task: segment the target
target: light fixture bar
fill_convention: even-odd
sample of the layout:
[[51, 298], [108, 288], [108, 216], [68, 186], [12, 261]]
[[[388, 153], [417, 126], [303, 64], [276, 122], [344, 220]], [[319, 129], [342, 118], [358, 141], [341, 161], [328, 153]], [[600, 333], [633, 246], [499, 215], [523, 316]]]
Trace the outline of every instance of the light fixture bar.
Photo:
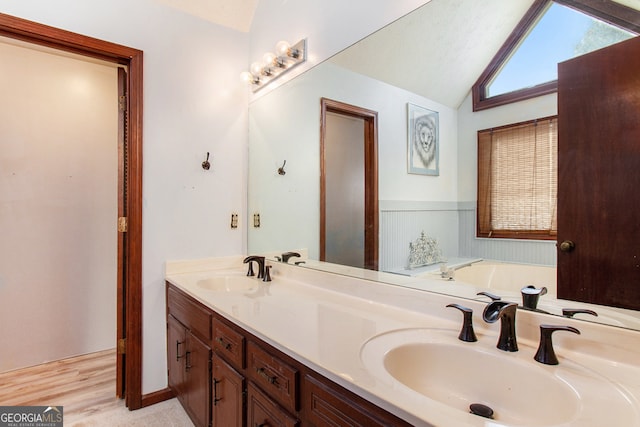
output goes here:
[[291, 46], [286, 42], [282, 41], [277, 44], [275, 54], [269, 52], [264, 55], [262, 63], [258, 62], [252, 64], [250, 71], [243, 72], [241, 76], [246, 82], [250, 84], [254, 93], [266, 86], [272, 81], [276, 79], [298, 65], [305, 62], [307, 58], [307, 46], [306, 39], [302, 39], [295, 44]]

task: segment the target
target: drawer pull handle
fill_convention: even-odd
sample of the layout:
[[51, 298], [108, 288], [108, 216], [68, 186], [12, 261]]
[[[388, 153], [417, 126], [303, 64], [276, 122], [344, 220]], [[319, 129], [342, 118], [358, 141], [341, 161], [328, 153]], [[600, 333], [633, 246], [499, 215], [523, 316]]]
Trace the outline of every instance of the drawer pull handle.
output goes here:
[[230, 343], [225, 343], [225, 342], [224, 338], [220, 337], [219, 337], [215, 340], [226, 350], [231, 351], [232, 344]]
[[256, 368], [256, 372], [261, 376], [268, 382], [271, 384], [277, 385], [277, 376], [272, 376], [268, 375], [265, 369], [266, 368]]
[[180, 358], [185, 357], [180, 355], [180, 345], [184, 344], [178, 340], [176, 340], [176, 361], [179, 361]]
[[223, 399], [216, 397], [218, 396], [217, 391], [217, 384], [221, 382], [221, 381], [214, 378], [213, 379], [214, 393], [214, 397], [213, 402], [214, 406], [216, 406], [218, 401], [220, 401]]

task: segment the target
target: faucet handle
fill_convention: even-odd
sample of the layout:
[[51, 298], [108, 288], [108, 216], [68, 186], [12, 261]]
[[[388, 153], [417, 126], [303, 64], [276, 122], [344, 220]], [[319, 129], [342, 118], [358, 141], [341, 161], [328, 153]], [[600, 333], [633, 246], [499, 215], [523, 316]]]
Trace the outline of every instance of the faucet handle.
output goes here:
[[296, 252], [289, 251], [282, 254], [281, 261], [285, 263], [288, 263], [289, 259], [293, 257], [301, 257], [300, 253]]
[[475, 295], [484, 296], [485, 296], [489, 298], [493, 301], [497, 301], [501, 300], [501, 297], [492, 293], [484, 291], [480, 292], [479, 292]]
[[564, 317], [571, 318], [576, 314], [587, 314], [592, 315], [597, 317], [599, 315], [595, 311], [587, 309], [579, 309], [563, 308], [562, 310], [562, 314]]
[[523, 303], [523, 307], [529, 309], [536, 310], [539, 298], [539, 297], [547, 293], [547, 288], [545, 287], [537, 288], [533, 285], [529, 285], [522, 288], [521, 292]]
[[472, 321], [472, 309], [456, 304], [451, 303], [445, 307], [450, 307], [455, 308], [459, 310], [463, 313], [463, 324], [460, 333], [458, 337], [461, 341], [470, 342], [476, 342], [477, 338], [474, 331]]
[[555, 353], [552, 342], [552, 333], [559, 330], [572, 332], [580, 335], [580, 330], [570, 326], [556, 325], [540, 324], [540, 341], [538, 349], [534, 357], [535, 360], [541, 363], [551, 365], [555, 365], [559, 364], [558, 360]]

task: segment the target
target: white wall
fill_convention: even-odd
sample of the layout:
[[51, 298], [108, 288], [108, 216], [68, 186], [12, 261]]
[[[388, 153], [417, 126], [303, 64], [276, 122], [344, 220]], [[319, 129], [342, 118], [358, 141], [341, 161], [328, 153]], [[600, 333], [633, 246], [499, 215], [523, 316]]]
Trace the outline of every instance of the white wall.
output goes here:
[[[425, 3], [421, 0], [386, 1], [359, 0], [355, 1], [325, 0], [321, 2], [261, 0], [255, 15], [251, 36], [194, 18], [150, 0], [114, 0], [99, 2], [79, 0], [0, 0], [0, 12], [143, 50], [144, 62], [143, 281], [143, 393], [149, 393], [166, 387], [164, 265], [165, 260], [237, 254], [245, 252], [246, 232], [245, 228], [247, 148], [247, 110], [248, 90], [239, 82], [238, 74], [281, 39], [294, 41], [309, 36], [310, 65], [321, 61], [385, 24]], [[212, 169], [206, 173], [199, 167], [207, 151], [211, 152]], [[240, 228], [234, 231], [228, 228], [232, 211], [240, 214]]]
[[[144, 51], [143, 190], [143, 393], [149, 393], [166, 387], [166, 347], [164, 264], [167, 259], [182, 259], [244, 253], [245, 227], [232, 231], [229, 226], [231, 212], [237, 212], [244, 217], [246, 187], [247, 107], [247, 90], [238, 77], [247, 62], [248, 35], [203, 21], [148, 0], [113, 0], [102, 2], [89, 2], [82, 0], [34, 0], [26, 1], [0, 0], [0, 12], [136, 48]], [[200, 166], [207, 151], [211, 152], [211, 169], [205, 173]]]
[[57, 52], [43, 49], [34, 50], [31, 45], [0, 38], [0, 91], [3, 101], [0, 105], [0, 282], [0, 372], [73, 356], [113, 348], [116, 337], [116, 301], [117, 249], [116, 234], [118, 168], [117, 133], [117, 70], [115, 65], [61, 55]]
[[[255, 252], [264, 252], [278, 249], [309, 248], [309, 258], [318, 259], [319, 226], [320, 98], [325, 97], [378, 112], [379, 200], [397, 211], [398, 205], [394, 201], [442, 201], [457, 202], [457, 111], [412, 93], [349, 71], [327, 62], [311, 70], [289, 83], [251, 103], [250, 126], [249, 132], [251, 141], [249, 183], [249, 212], [260, 212], [262, 221], [260, 229], [250, 229], [249, 250]], [[440, 176], [411, 175], [407, 173], [407, 102], [440, 112]], [[276, 171], [283, 159], [287, 159], [287, 176], [279, 176]], [[455, 230], [448, 234], [443, 229], [441, 238], [452, 237], [457, 251], [457, 222]]]

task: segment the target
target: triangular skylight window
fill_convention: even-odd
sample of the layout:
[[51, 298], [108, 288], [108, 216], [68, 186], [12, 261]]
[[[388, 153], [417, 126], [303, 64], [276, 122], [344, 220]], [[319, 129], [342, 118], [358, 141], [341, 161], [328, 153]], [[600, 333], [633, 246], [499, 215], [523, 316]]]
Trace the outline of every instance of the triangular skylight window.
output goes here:
[[[598, 17], [582, 12], [574, 7], [580, 7], [580, 1], [574, 2], [572, 7], [561, 5], [562, 0], [552, 1], [536, 1], [473, 88], [474, 102], [474, 111], [557, 91], [557, 63], [597, 50], [636, 36], [640, 19], [640, 12], [610, 1], [600, 3], [608, 3], [605, 11], [595, 11]], [[620, 19], [618, 15], [632, 16], [631, 22]]]

